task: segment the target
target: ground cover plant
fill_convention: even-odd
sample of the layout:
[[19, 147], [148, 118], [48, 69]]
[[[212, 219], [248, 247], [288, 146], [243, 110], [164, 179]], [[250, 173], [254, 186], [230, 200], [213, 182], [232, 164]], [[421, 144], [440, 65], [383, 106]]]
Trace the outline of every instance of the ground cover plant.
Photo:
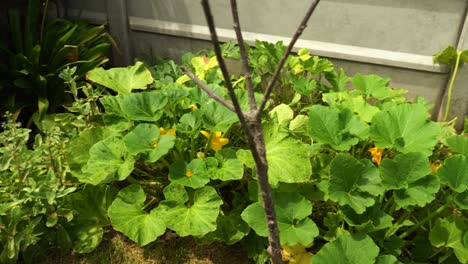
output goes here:
[[[87, 73], [88, 84], [77, 88], [86, 93], [86, 99], [76, 101], [71, 112], [45, 116], [40, 125], [51, 131], [28, 141], [29, 132], [11, 121], [5, 124], [1, 137], [1, 191], [2, 195], [0, 241], [3, 262], [20, 260], [34, 262], [26, 257], [42, 248], [83, 253], [92, 251], [101, 243], [105, 229], [111, 227], [143, 247], [163, 236], [193, 237], [201, 243], [219, 242], [242, 245], [257, 264], [272, 261], [267, 251], [269, 234], [258, 184], [259, 176], [255, 168], [255, 160], [236, 114], [218, 101], [231, 103], [226, 81], [214, 51], [184, 54], [182, 65], [169, 61], [153, 66], [138, 62], [126, 68], [95, 69]], [[275, 206], [282, 262], [297, 263], [468, 263], [468, 139], [464, 133], [458, 133], [448, 124], [429, 120], [430, 106], [421, 98], [410, 100], [404, 97], [405, 90], [391, 88], [389, 79], [373, 75], [348, 76], [326, 59], [315, 56], [305, 48], [287, 57], [275, 83], [271, 81], [287, 47], [282, 44], [257, 41], [253, 47], [227, 43], [220, 47], [222, 58], [241, 59], [241, 48], [245, 48], [250, 77], [238, 72], [228, 76], [241, 109], [247, 113], [254, 102], [261, 105], [265, 97], [265, 108], [260, 114], [273, 201]], [[77, 87], [73, 69], [64, 69], [61, 75], [70, 87]], [[214, 99], [205, 92], [205, 85], [223, 100]], [[250, 84], [255, 89], [249, 94]]]

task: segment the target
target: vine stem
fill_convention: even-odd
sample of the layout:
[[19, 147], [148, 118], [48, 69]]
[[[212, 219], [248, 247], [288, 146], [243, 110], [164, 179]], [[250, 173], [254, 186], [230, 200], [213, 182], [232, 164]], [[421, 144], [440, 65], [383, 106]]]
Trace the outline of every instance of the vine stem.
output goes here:
[[415, 225], [410, 228], [398, 236], [401, 240], [413, 232], [421, 226], [435, 217], [440, 214], [448, 208], [449, 204], [450, 203], [446, 203], [446, 204], [441, 207], [440, 207]]
[[461, 51], [457, 51], [457, 56], [453, 72], [450, 82], [448, 91], [447, 95], [447, 99], [445, 113], [443, 118], [443, 122], [447, 121], [449, 113], [451, 102], [452, 92], [455, 79], [457, 74], [460, 61], [461, 53]]

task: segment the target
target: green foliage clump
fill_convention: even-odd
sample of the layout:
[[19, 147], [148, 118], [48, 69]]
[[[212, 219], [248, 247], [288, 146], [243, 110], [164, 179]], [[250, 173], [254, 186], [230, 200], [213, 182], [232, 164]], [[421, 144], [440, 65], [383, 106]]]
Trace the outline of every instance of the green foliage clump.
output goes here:
[[[356, 75], [350, 78], [341, 70], [336, 71], [331, 61], [309, 54], [308, 50], [303, 49], [289, 57], [262, 118], [269, 172], [269, 181], [273, 190], [284, 260], [293, 263], [357, 263], [466, 262], [468, 258], [467, 195], [468, 191], [467, 140], [465, 135], [457, 135], [450, 125], [429, 121], [428, 106], [422, 99], [411, 101], [404, 97], [405, 90], [391, 89], [389, 80], [375, 75]], [[110, 225], [141, 246], [151, 243], [168, 231], [183, 237], [192, 235], [204, 243], [220, 241], [230, 245], [240, 242], [257, 263], [267, 263], [267, 228], [256, 178], [253, 159], [235, 114], [212, 99], [183, 73], [173, 61], [149, 68], [140, 62], [131, 67], [106, 70], [96, 69], [87, 74], [97, 91], [113, 90], [108, 93], [97, 94], [88, 101], [97, 111], [88, 111], [83, 125], [75, 127], [63, 155], [68, 167], [66, 175], [83, 185], [66, 199], [80, 222], [67, 225], [74, 251], [87, 252], [99, 243], [103, 226]], [[256, 96], [260, 98], [284, 49], [282, 43], [272, 44], [258, 41], [248, 52]], [[196, 54], [185, 54], [182, 65], [190, 69], [218, 95], [228, 98], [215, 57], [210, 50]], [[248, 108], [244, 75], [235, 74], [231, 76], [241, 107]], [[235, 61], [239, 59], [237, 46], [229, 43], [223, 46], [223, 55]], [[92, 209], [80, 204], [90, 198], [98, 206]]]

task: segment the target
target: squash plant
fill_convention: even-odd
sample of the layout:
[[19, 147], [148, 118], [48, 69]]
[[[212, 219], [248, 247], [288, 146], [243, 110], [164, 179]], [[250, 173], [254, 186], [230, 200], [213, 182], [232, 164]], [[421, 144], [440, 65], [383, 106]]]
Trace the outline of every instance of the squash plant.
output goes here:
[[[454, 129], [446, 124], [430, 121], [427, 104], [421, 97], [412, 102], [404, 97], [405, 90], [390, 88], [389, 80], [375, 75], [346, 76], [342, 70], [336, 71], [328, 60], [314, 56], [304, 49], [296, 55], [290, 55], [282, 72], [281, 85], [290, 85], [287, 96], [283, 90], [273, 90], [274, 94], [262, 116], [266, 151], [284, 261], [295, 263], [400, 263], [420, 262], [466, 263], [468, 248], [467, 202], [468, 192], [468, 140], [465, 134], [457, 135]], [[103, 112], [96, 123], [73, 138], [67, 148], [67, 157], [72, 175], [81, 182], [97, 186], [118, 186], [119, 192], [107, 211], [112, 226], [142, 246], [155, 240], [166, 232], [174, 232], [180, 236], [194, 236], [204, 242], [221, 241], [228, 244], [241, 243], [258, 264], [269, 260], [266, 250], [267, 227], [259, 195], [253, 157], [240, 130], [240, 124], [235, 114], [208, 96], [169, 61], [152, 69], [155, 75], [140, 62], [127, 68], [97, 69], [87, 73], [88, 81], [115, 91], [116, 95], [105, 95], [100, 98]], [[214, 53], [205, 51], [186, 59], [184, 66], [195, 71], [221, 97], [228, 98], [217, 66], [209, 66]], [[231, 75], [241, 108], [248, 109], [249, 105], [244, 75]], [[255, 95], [258, 101], [262, 99], [264, 83], [270, 80], [267, 71], [255, 71], [258, 63], [254, 61], [251, 65], [252, 79], [257, 81]], [[280, 51], [284, 49], [282, 43], [272, 44], [257, 42], [257, 46], [267, 46]], [[248, 50], [248, 56], [260, 56], [258, 50], [254, 47]], [[274, 53], [262, 51], [267, 58]], [[280, 101], [284, 95], [288, 100]]]

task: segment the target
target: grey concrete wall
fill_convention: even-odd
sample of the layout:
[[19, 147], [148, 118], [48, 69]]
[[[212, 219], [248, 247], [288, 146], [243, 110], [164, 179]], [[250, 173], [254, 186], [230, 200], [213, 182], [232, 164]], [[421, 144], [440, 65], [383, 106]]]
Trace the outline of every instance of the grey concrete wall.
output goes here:
[[[392, 79], [391, 86], [408, 89], [411, 97], [418, 95], [424, 96], [428, 101], [436, 103], [443, 97], [448, 77], [448, 68], [432, 64], [432, 55], [449, 45], [457, 46], [468, 3], [464, 0], [322, 0], [313, 15], [308, 27], [297, 44], [297, 48], [309, 48], [312, 53], [329, 58], [339, 67], [343, 67], [348, 75], [375, 73]], [[159, 56], [178, 60], [182, 54], [188, 51], [194, 52], [211, 47], [208, 32], [200, 1], [186, 0], [128, 0], [126, 4], [128, 40], [121, 40], [120, 44], [126, 47], [133, 57], [143, 58], [150, 61]], [[250, 43], [257, 39], [275, 42], [282, 39], [287, 45], [292, 34], [302, 17], [309, 1], [305, 0], [238, 0], [240, 17], [245, 39]], [[228, 0], [212, 0], [211, 2], [220, 40], [227, 41], [235, 38]], [[468, 80], [468, 66], [461, 69], [457, 79], [453, 101], [454, 106], [450, 117], [459, 116], [461, 121], [468, 110], [468, 98], [466, 84]], [[84, 11], [81, 15], [95, 22], [106, 22], [109, 16], [105, 1], [86, 1], [81, 2]], [[81, 1], [69, 1], [70, 14], [76, 13]], [[468, 48], [468, 41], [464, 41], [463, 48]]]

